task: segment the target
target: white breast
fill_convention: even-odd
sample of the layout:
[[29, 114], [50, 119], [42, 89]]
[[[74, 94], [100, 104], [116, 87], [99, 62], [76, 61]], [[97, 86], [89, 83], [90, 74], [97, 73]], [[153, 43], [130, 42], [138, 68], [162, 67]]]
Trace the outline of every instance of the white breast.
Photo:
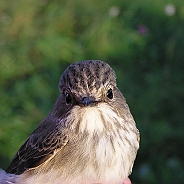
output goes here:
[[108, 105], [100, 104], [98, 108], [90, 107], [83, 108], [77, 107], [73, 108], [71, 113], [68, 117], [68, 124], [70, 124], [71, 131], [75, 132], [77, 127], [79, 136], [75, 138], [62, 150], [56, 154], [55, 158], [38, 168], [33, 172], [26, 172], [21, 178], [21, 184], [87, 184], [101, 183], [106, 184], [119, 184], [130, 174], [139, 144], [137, 138], [135, 123], [132, 118], [132, 123], [129, 129], [126, 125], [127, 122], [116, 114]]

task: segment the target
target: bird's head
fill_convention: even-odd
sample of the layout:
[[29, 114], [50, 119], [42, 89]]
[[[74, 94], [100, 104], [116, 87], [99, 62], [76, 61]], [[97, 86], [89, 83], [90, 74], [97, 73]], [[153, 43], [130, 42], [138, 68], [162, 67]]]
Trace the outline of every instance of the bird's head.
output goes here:
[[[75, 121], [80, 122], [86, 118], [86, 125], [87, 124], [94, 124], [95, 127], [99, 125], [98, 121], [104, 121], [101, 119], [105, 119], [105, 121], [109, 121], [119, 118], [119, 112], [123, 110], [127, 111], [128, 109], [125, 100], [123, 96], [119, 90], [116, 85], [116, 77], [115, 73], [111, 67], [106, 63], [102, 61], [96, 60], [84, 60], [86, 61], [77, 62], [72, 64], [65, 70], [61, 76], [59, 84], [59, 89], [61, 93], [59, 98], [56, 103], [54, 110], [54, 116], [59, 118], [68, 117], [65, 119], [71, 119], [70, 122], [74, 119], [79, 119]], [[91, 123], [87, 122], [91, 119]], [[123, 117], [124, 113], [121, 113]]]
[[98, 60], [88, 60], [84, 61], [71, 64], [64, 72], [61, 77], [60, 80], [59, 85], [59, 89], [61, 93], [65, 98], [66, 105], [69, 104], [67, 105], [73, 104], [81, 106], [93, 106], [100, 102], [109, 101], [113, 99], [113, 90], [116, 86], [116, 77], [114, 72], [110, 66], [106, 63]]

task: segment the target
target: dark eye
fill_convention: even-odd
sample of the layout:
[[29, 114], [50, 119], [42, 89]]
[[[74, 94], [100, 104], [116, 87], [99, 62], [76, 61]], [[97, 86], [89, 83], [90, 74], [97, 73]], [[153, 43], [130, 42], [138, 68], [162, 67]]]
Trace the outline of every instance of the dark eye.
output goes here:
[[70, 104], [72, 102], [72, 98], [70, 94], [69, 93], [65, 93], [65, 99], [67, 104]]
[[113, 93], [111, 87], [107, 92], [107, 97], [110, 99], [114, 98], [113, 97]]

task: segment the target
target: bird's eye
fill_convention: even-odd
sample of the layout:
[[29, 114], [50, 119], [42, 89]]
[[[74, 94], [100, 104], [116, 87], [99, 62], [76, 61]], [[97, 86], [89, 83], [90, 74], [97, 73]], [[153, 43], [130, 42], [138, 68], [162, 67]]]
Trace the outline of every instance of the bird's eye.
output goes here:
[[113, 93], [111, 88], [109, 89], [108, 89], [107, 93], [107, 97], [110, 99], [114, 98], [113, 97]]
[[65, 99], [67, 104], [70, 104], [72, 102], [72, 98], [70, 94], [69, 93], [65, 93]]

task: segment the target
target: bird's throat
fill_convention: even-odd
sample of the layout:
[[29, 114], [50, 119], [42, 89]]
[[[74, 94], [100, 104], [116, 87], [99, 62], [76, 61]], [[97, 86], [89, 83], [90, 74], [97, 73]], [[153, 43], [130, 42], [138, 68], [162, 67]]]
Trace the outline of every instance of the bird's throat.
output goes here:
[[68, 118], [67, 121], [69, 125], [73, 130], [77, 130], [77, 132], [82, 133], [86, 132], [86, 133], [90, 134], [106, 132], [115, 128], [114, 126], [117, 126], [117, 123], [119, 123], [123, 124], [124, 120], [123, 118], [119, 117], [117, 113], [112, 109], [112, 107], [107, 104], [103, 103], [100, 103], [95, 106], [82, 107], [76, 106], [71, 110], [70, 115], [66, 118]]

